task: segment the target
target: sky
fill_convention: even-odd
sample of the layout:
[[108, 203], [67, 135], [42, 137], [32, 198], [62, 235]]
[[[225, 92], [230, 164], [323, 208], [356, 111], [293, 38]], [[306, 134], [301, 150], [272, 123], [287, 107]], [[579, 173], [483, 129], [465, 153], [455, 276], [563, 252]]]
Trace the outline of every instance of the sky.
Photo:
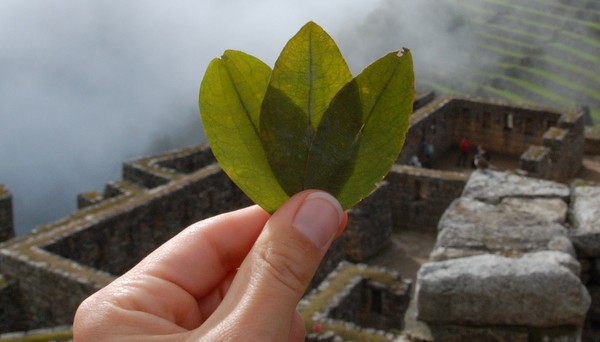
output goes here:
[[39, 225], [52, 222], [76, 210], [77, 193], [93, 190], [102, 191], [106, 182], [120, 179], [122, 162], [129, 159], [205, 142], [197, 108], [198, 87], [208, 63], [227, 49], [241, 50], [257, 57], [272, 66], [285, 43], [309, 20], [317, 22], [337, 41], [355, 75], [377, 58], [402, 47], [410, 47], [418, 70], [439, 59], [426, 56], [450, 57], [439, 52], [450, 45], [447, 34], [460, 35], [452, 29], [454, 22], [436, 4], [430, 0], [305, 0], [301, 1], [181, 0], [88, 0], [1, 0], [0, 5], [0, 167], [0, 180], [12, 193], [17, 234], [22, 234]]

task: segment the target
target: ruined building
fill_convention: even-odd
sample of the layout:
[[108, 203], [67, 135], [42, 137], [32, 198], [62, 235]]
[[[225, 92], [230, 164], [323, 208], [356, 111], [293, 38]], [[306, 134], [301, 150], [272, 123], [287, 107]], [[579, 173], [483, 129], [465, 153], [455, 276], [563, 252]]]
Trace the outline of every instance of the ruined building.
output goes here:
[[[364, 340], [467, 341], [570, 341], [597, 337], [596, 324], [600, 324], [600, 235], [599, 186], [590, 181], [574, 180], [582, 173], [584, 159], [600, 157], [597, 141], [584, 137], [584, 113], [577, 110], [564, 112], [549, 108], [513, 105], [505, 102], [466, 97], [443, 97], [435, 99], [429, 92], [417, 98], [405, 145], [396, 165], [374, 193], [350, 211], [348, 230], [332, 246], [300, 306], [308, 329], [307, 340], [322, 341]], [[107, 184], [103, 192], [83, 192], [77, 199], [79, 209], [67, 218], [39, 227], [23, 237], [12, 238], [11, 194], [0, 186], [0, 238], [6, 240], [0, 246], [0, 341], [31, 335], [68, 339], [74, 311], [83, 299], [126, 271], [156, 247], [195, 221], [250, 204], [249, 200], [222, 172], [207, 146], [195, 146], [155, 156], [141, 158], [123, 163], [123, 179]], [[390, 251], [393, 236], [409, 231], [426, 231], [438, 236], [430, 256], [413, 279], [400, 276], [399, 270], [385, 269], [372, 261]], [[464, 135], [475, 145], [482, 144], [494, 155], [514, 159], [515, 168], [511, 171], [495, 170], [493, 158], [489, 170], [444, 170], [444, 158], [452, 155]], [[408, 166], [413, 156], [430, 158], [431, 169]], [[434, 147], [429, 156], [424, 156], [424, 146]]]

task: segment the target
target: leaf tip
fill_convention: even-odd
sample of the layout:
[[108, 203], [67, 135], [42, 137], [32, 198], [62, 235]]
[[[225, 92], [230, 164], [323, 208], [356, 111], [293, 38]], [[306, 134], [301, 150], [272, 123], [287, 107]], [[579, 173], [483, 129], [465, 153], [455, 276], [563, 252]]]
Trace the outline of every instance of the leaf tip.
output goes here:
[[405, 48], [403, 47], [398, 51], [397, 56], [399, 57], [403, 57], [405, 50]]

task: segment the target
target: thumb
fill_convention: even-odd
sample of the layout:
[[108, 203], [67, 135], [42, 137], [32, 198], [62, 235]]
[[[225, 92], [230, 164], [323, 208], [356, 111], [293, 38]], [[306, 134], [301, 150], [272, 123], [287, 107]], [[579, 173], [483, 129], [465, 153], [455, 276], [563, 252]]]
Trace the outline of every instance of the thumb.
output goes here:
[[278, 210], [270, 219], [250, 252], [242, 264], [227, 294], [218, 310], [223, 309], [230, 313], [221, 312], [211, 317], [222, 319], [219, 331], [224, 334], [223, 329], [241, 329], [243, 336], [231, 331], [224, 336], [233, 340], [241, 336], [244, 340], [279, 341], [287, 340], [298, 331], [298, 326], [291, 326], [301, 324], [301, 320], [295, 319], [297, 304], [304, 294], [323, 257], [339, 230], [344, 228], [346, 217], [338, 201], [332, 196], [322, 191], [308, 190], [295, 195]]

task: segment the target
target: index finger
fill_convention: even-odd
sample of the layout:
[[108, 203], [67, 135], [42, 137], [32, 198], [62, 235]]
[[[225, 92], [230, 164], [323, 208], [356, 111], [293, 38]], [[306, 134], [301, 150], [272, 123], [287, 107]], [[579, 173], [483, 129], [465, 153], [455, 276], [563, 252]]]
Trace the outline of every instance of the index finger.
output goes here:
[[215, 287], [231, 272], [237, 269], [250, 250], [262, 230], [270, 215], [258, 206], [253, 206], [216, 216], [193, 224], [154, 251], [129, 272], [142, 272], [168, 281], [180, 287], [193, 296], [198, 299], [209, 293]]

